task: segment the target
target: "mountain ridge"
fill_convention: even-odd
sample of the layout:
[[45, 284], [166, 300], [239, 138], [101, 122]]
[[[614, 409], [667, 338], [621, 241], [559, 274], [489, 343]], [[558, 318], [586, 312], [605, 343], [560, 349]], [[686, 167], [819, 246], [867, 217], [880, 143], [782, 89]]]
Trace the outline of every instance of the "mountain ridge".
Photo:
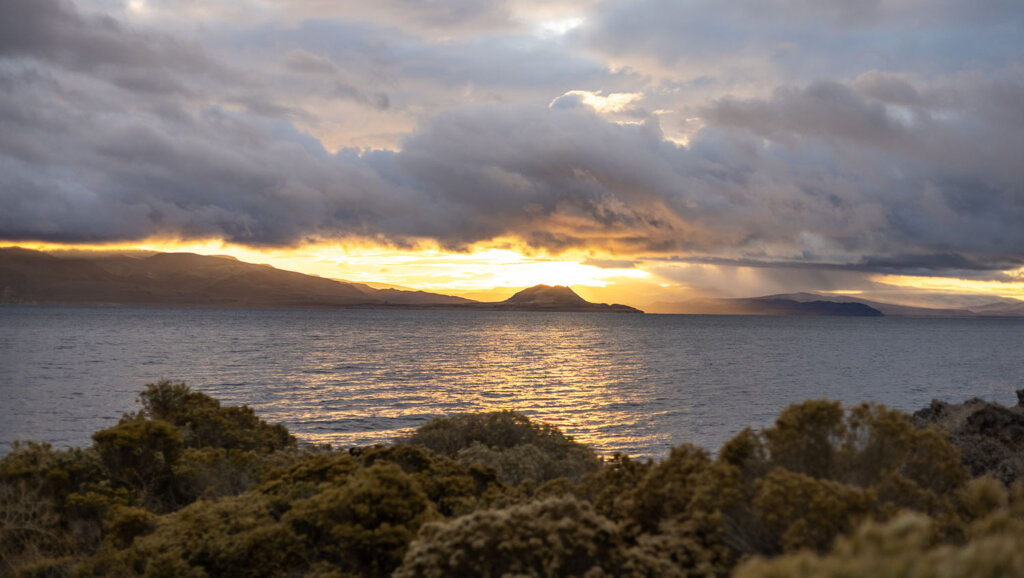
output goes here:
[[[845, 295], [834, 295], [809, 292], [775, 294], [746, 298], [711, 298], [695, 299], [679, 302], [655, 302], [648, 307], [649, 312], [669, 314], [754, 315], [840, 315], [939, 318], [1010, 317], [1024, 316], [1024, 302], [1003, 302], [963, 308], [936, 308], [909, 306], [876, 301]], [[860, 306], [875, 310], [876, 314], [852, 306]]]
[[231, 257], [207, 256], [190, 253], [158, 253], [147, 257], [113, 256], [64, 258], [21, 248], [0, 248], [0, 303], [66, 303], [70, 304], [256, 307], [344, 307], [378, 305], [436, 306], [473, 303], [465, 298], [414, 291], [378, 290], [356, 284], [240, 261]]

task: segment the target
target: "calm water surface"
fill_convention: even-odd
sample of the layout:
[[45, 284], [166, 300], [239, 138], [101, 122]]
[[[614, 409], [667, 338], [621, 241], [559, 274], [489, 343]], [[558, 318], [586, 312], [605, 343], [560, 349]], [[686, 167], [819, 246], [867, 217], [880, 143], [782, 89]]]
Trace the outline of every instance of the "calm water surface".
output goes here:
[[16, 439], [32, 439], [64, 446], [89, 444], [91, 432], [114, 424], [122, 412], [137, 410], [136, 396], [146, 383], [161, 379], [181, 380], [230, 404], [248, 404], [267, 420], [284, 423], [301, 439], [344, 446], [382, 442], [439, 414], [511, 408], [556, 425], [605, 454], [615, 452], [662, 457], [671, 446], [690, 441], [713, 450], [745, 426], [767, 426], [785, 405], [809, 398], [833, 398], [848, 403], [870, 400], [907, 410], [920, 409], [934, 398], [957, 401], [977, 396], [1007, 404], [1015, 403], [1014, 389], [1024, 387], [1024, 319], [949, 320], [880, 318], [794, 318], [373, 310], [332, 311], [0, 306], [0, 454]]

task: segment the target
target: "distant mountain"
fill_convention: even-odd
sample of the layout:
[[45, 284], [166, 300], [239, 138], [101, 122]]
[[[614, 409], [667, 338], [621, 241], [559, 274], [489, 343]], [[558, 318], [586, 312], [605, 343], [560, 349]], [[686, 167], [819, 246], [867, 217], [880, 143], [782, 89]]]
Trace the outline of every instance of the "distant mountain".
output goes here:
[[788, 299], [801, 302], [814, 301], [825, 301], [837, 303], [857, 303], [866, 305], [882, 312], [885, 316], [898, 317], [939, 317], [943, 318], [956, 317], [971, 317], [975, 315], [972, 311], [965, 309], [916, 307], [873, 301], [846, 295], [828, 295], [804, 292], [806, 293], [796, 293], [772, 295], [763, 298], [770, 299]]
[[1002, 302], [989, 304], [970, 308], [971, 311], [979, 315], [984, 316], [1017, 317], [1024, 316], [1024, 302], [1019, 301], [1013, 302]]
[[504, 301], [505, 304], [540, 306], [586, 306], [591, 304], [578, 295], [570, 288], [566, 286], [558, 286], [538, 285], [520, 291]]
[[555, 311], [595, 311], [633, 313], [643, 313], [639, 310], [622, 304], [600, 304], [588, 302], [566, 286], [558, 286], [538, 285], [518, 292], [504, 301], [493, 303], [482, 303], [476, 307], [485, 307], [489, 309], [510, 310]]
[[242, 307], [307, 307], [402, 306], [444, 306], [476, 303], [467, 299], [418, 291], [378, 290], [365, 285], [348, 283], [239, 261], [230, 257], [205, 256], [188, 253], [159, 253], [148, 257], [116, 256], [61, 258], [42, 252], [16, 248], [0, 249], [0, 303], [41, 303]]
[[796, 293], [771, 296], [768, 298], [787, 298], [797, 300], [828, 300], [836, 302], [861, 303], [882, 311], [886, 316], [901, 317], [936, 317], [940, 318], [963, 317], [1019, 317], [1024, 316], [1024, 301], [1012, 299], [1004, 299], [998, 302], [975, 306], [956, 308], [934, 308], [907, 306], [874, 301], [843, 295], [823, 295], [812, 293]]
[[675, 303], [660, 302], [651, 305], [648, 310], [653, 313], [707, 314], [732, 315], [857, 315], [901, 317], [951, 318], [990, 317], [994, 316], [1011, 317], [1024, 316], [1024, 302], [1012, 300], [969, 308], [936, 308], [916, 307], [873, 301], [845, 295], [835, 295], [804, 292], [771, 295], [753, 298], [729, 299], [697, 299]]
[[881, 317], [884, 313], [863, 303], [841, 303], [822, 300], [802, 301], [771, 296], [756, 298], [714, 299], [716, 298], [696, 299], [683, 302], [671, 303], [660, 302], [650, 305], [649, 312], [660, 313], [722, 315], [800, 316], [838, 316]]

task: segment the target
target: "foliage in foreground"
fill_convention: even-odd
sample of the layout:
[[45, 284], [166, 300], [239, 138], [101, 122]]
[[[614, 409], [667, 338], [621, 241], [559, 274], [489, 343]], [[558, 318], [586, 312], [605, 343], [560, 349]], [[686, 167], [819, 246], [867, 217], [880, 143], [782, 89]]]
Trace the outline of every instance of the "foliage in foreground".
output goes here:
[[337, 450], [299, 447], [284, 427], [263, 423], [249, 408], [228, 407], [180, 383], [150, 384], [140, 396], [142, 410], [95, 434], [90, 448], [59, 450], [40, 444], [18, 444], [0, 462], [0, 575], [47, 576], [447, 576], [452, 575], [593, 576], [808, 576], [1024, 576], [1024, 561], [1017, 545], [1024, 537], [1024, 492], [988, 477], [970, 480], [959, 449], [941, 429], [872, 403], [845, 409], [835, 402], [809, 401], [786, 408], [770, 429], [742, 431], [715, 455], [684, 443], [659, 463], [616, 456], [604, 460], [554, 427], [508, 411], [437, 418], [392, 445]]
[[1024, 572], [1024, 551], [1020, 547], [1024, 542], [1024, 496], [1017, 494], [1010, 507], [1006, 507], [1006, 493], [999, 481], [992, 478], [981, 478], [974, 482], [969, 498], [973, 506], [985, 509], [989, 513], [966, 526], [967, 540], [956, 542], [943, 541], [941, 531], [932, 519], [918, 513], [905, 513], [886, 523], [870, 522], [863, 525], [850, 535], [840, 537], [825, 556], [806, 551], [771, 559], [754, 559], [741, 566], [735, 574], [736, 578], [840, 578], [854, 576], [885, 578], [925, 578], [932, 577], [955, 578], [1017, 578]]

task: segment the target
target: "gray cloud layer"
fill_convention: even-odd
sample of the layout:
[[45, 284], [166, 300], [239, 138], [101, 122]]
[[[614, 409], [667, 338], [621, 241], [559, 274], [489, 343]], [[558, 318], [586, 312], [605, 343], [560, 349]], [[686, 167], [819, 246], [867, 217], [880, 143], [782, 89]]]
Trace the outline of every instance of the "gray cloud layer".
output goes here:
[[[402, 244], [430, 238], [452, 248], [511, 235], [540, 248], [600, 247], [627, 255], [675, 255], [707, 262], [781, 264], [887, 272], [996, 271], [1024, 265], [1024, 77], [1019, 44], [1000, 45], [1006, 25], [1020, 32], [1021, 15], [1016, 3], [986, 2], [971, 11], [950, 0], [919, 21], [905, 3], [731, 3], [714, 13], [701, 3], [607, 3], [591, 13], [587, 26], [562, 38], [535, 38], [509, 23], [508, 11], [488, 11], [464, 1], [417, 24], [435, 32], [451, 19], [461, 22], [460, 39], [433, 41], [411, 28], [402, 32], [382, 24], [386, 10], [371, 25], [334, 18], [309, 19], [284, 27], [221, 30], [202, 42], [92, 14], [57, 0], [1, 0], [0, 42], [0, 239], [74, 242], [136, 240], [152, 236], [216, 237], [256, 246], [355, 236]], [[687, 75], [665, 80], [665, 70], [611, 70], [593, 55], [639, 56], [669, 68], [705, 58], [697, 73], [719, 62], [738, 75], [738, 63], [768, 42], [818, 49], [838, 67], [833, 79], [804, 79], [788, 74], [809, 57], [774, 55], [776, 82], [712, 80], [695, 84], [705, 97], [681, 88]], [[922, 23], [937, 53], [929, 70], [919, 50], [886, 70], [867, 69], [814, 25], [854, 39], [854, 47], [895, 47], [905, 22]], [[370, 147], [329, 152], [314, 135], [325, 126], [342, 135], [368, 114], [384, 130], [402, 132], [397, 151]], [[571, 89], [627, 92], [633, 87], [646, 101], [615, 117], [597, 113], [578, 98], [557, 98]], [[665, 138], [690, 114], [700, 121], [685, 148]], [[947, 54], [956, 17], [972, 43], [956, 59]], [[727, 39], [756, 30], [739, 48]], [[1005, 50], [993, 58], [984, 34]]]

